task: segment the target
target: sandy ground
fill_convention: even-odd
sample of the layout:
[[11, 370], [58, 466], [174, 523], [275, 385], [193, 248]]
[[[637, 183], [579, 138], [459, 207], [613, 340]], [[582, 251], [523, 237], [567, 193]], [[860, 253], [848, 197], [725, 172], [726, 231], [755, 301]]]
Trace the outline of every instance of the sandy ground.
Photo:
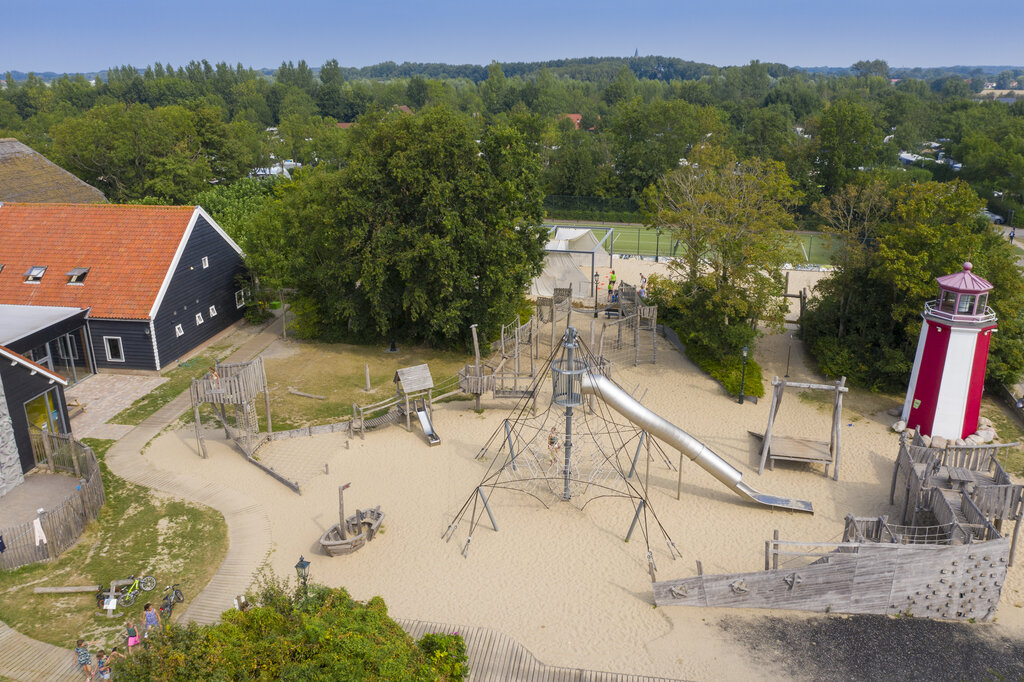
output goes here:
[[[449, 544], [440, 539], [489, 466], [474, 457], [510, 412], [511, 401], [484, 400], [484, 414], [472, 412], [470, 401], [437, 405], [433, 419], [443, 444], [429, 449], [419, 430], [393, 426], [353, 440], [338, 434], [276, 442], [260, 453], [270, 461], [290, 458], [301, 464], [303, 495], [297, 496], [249, 464], [219, 431], [208, 431], [209, 460], [199, 459], [189, 430], [168, 433], [156, 440], [146, 454], [159, 468], [182, 469], [237, 487], [263, 502], [271, 513], [274, 549], [269, 562], [278, 575], [290, 576], [300, 554], [312, 560], [311, 579], [347, 588], [358, 600], [383, 595], [393, 616], [489, 627], [511, 634], [548, 664], [699, 680], [800, 678], [804, 676], [752, 649], [735, 632], [737, 621], [756, 625], [767, 613], [719, 609], [654, 608], [643, 538], [623, 543], [633, 510], [625, 499], [596, 500], [583, 511], [567, 503], [545, 507], [527, 495], [502, 489], [491, 497], [499, 532], [485, 522], [475, 529], [467, 559], [460, 553], [469, 529], [461, 526]], [[637, 384], [648, 390], [644, 404], [702, 441], [745, 474], [743, 479], [764, 493], [813, 501], [815, 515], [774, 511], [747, 504], [690, 461], [683, 461], [682, 500], [676, 501], [676, 474], [656, 458], [650, 465], [650, 503], [684, 557], [672, 561], [663, 541], [652, 536], [651, 548], [662, 579], [695, 575], [697, 559], [708, 573], [761, 570], [765, 540], [778, 528], [782, 539], [812, 541], [840, 540], [844, 515], [872, 516], [897, 513], [888, 504], [888, 487], [898, 442], [882, 405], [878, 413], [844, 418], [840, 482], [824, 477], [821, 467], [781, 466], [757, 476], [757, 445], [746, 430], [764, 430], [769, 403], [739, 405], [677, 352], [663, 352], [657, 365], [615, 367], [613, 377], [629, 391]], [[337, 486], [350, 482], [345, 509], [380, 505], [386, 514], [383, 533], [353, 556], [329, 558], [319, 552], [319, 533], [337, 521]], [[828, 439], [830, 409], [792, 395], [783, 404], [776, 427], [781, 434]], [[755, 352], [768, 377], [782, 373], [792, 347], [791, 378], [812, 380], [799, 342], [788, 333], [761, 339]], [[1024, 632], [1022, 571], [1014, 568], [1004, 591], [996, 625], [986, 626], [995, 635], [1018, 637]], [[621, 280], [631, 282], [664, 266], [635, 260], [615, 264]], [[811, 285], [813, 274], [795, 272], [793, 287]], [[800, 623], [815, 616], [789, 612], [784, 617]]]

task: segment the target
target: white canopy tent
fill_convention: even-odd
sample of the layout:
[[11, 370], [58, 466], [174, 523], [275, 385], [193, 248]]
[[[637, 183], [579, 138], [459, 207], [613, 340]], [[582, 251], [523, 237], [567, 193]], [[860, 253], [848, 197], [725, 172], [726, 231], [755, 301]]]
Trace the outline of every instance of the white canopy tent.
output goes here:
[[[588, 228], [568, 228], [555, 226], [552, 238], [545, 247], [547, 254], [544, 271], [534, 281], [531, 287], [531, 295], [540, 296], [552, 296], [554, 287], [567, 287], [571, 285], [575, 296], [591, 296], [595, 295], [594, 280], [597, 258], [608, 258], [611, 264], [611, 257], [602, 245], [606, 242], [613, 243], [614, 230], [610, 227], [600, 239]], [[590, 266], [590, 276], [585, 275], [584, 269]]]

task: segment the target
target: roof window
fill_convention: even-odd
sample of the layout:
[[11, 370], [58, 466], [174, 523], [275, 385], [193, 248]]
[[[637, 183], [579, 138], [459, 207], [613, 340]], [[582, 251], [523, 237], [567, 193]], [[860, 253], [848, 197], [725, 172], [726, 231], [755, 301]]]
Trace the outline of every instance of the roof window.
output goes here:
[[89, 271], [89, 268], [73, 268], [65, 274], [69, 277], [67, 284], [83, 284], [85, 278]]
[[30, 283], [36, 283], [40, 282], [46, 270], [46, 266], [32, 266], [25, 274], [25, 282]]

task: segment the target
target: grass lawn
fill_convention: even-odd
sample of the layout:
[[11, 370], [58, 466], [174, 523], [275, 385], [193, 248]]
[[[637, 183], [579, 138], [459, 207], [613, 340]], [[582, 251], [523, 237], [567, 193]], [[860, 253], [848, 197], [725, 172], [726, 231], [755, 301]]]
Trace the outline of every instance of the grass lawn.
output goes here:
[[[284, 346], [274, 345], [263, 357], [271, 394], [271, 408], [275, 431], [335, 421], [352, 415], [352, 403], [367, 405], [387, 399], [395, 394], [394, 374], [398, 368], [427, 363], [436, 386], [445, 379], [455, 375], [465, 364], [472, 361], [472, 355], [413, 347], [401, 347], [398, 354], [383, 353], [382, 347], [291, 341]], [[289, 387], [309, 394], [325, 396], [326, 400], [311, 399], [289, 393]], [[365, 392], [365, 367], [369, 364], [372, 392]], [[482, 347], [481, 352], [485, 359], [491, 353]], [[263, 407], [260, 401], [258, 411], [262, 417]]]
[[189, 389], [192, 379], [202, 377], [215, 362], [227, 356], [233, 348], [229, 346], [208, 347], [203, 354], [184, 362], [179, 366], [165, 374], [166, 381], [148, 394], [136, 400], [133, 404], [110, 419], [108, 423], [131, 425], [138, 425], [178, 395]]
[[[97, 520], [87, 528], [77, 544], [52, 563], [38, 563], [0, 574], [0, 619], [23, 634], [62, 647], [72, 649], [76, 639], [101, 640], [106, 648], [125, 645], [118, 636], [128, 616], [139, 623], [146, 600], [159, 606], [164, 586], [179, 582], [187, 600], [175, 612], [176, 618], [208, 582], [225, 556], [228, 543], [226, 522], [216, 510], [169, 498], [114, 476], [105, 465], [103, 457], [114, 441], [83, 439], [94, 449], [100, 461], [107, 500]], [[157, 580], [157, 588], [140, 596], [133, 606], [119, 612], [120, 616], [110, 619], [97, 609], [95, 593], [33, 594], [32, 587], [99, 584], [125, 578], [130, 574], [153, 575]]]
[[[611, 225], [558, 223], [563, 227], [583, 227], [592, 229], [599, 241], [610, 228], [614, 228], [614, 253], [621, 254], [652, 256], [657, 255], [669, 257], [679, 254], [679, 249], [672, 238], [665, 233], [659, 237], [656, 230], [651, 230], [642, 226], [623, 224]], [[830, 263], [831, 247], [825, 235], [814, 232], [791, 232], [792, 251], [789, 257], [792, 263], [797, 264], [807, 263], [820, 265]], [[609, 250], [609, 244], [605, 242], [605, 251]]]

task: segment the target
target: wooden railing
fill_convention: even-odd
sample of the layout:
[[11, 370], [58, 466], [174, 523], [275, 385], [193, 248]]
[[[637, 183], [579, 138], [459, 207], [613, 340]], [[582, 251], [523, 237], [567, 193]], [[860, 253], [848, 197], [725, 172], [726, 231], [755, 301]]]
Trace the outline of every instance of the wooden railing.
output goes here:
[[55, 472], [67, 472], [79, 478], [80, 485], [52, 509], [46, 510], [38, 517], [47, 542], [37, 544], [33, 521], [0, 529], [6, 548], [0, 555], [0, 569], [12, 569], [29, 564], [54, 559], [75, 544], [87, 524], [96, 519], [106, 498], [99, 465], [91, 448], [73, 439], [70, 435], [43, 432], [33, 433], [33, 438], [40, 440], [46, 454], [43, 464]]

